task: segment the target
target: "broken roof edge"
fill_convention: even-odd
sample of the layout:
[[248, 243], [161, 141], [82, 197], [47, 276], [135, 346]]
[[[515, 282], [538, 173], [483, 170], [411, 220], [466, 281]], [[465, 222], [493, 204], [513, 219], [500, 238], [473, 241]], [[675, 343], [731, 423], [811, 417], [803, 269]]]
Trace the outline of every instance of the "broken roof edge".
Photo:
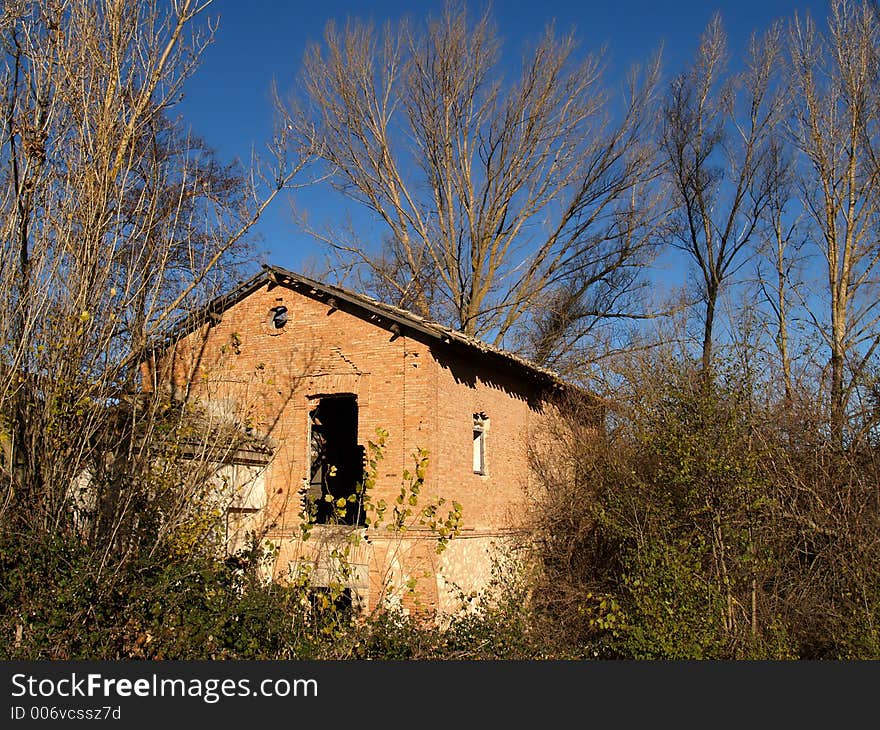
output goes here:
[[525, 358], [420, 316], [408, 310], [381, 302], [368, 296], [337, 285], [326, 284], [275, 265], [263, 264], [262, 270], [249, 279], [240, 283], [230, 291], [214, 299], [172, 325], [162, 338], [148, 349], [149, 353], [166, 348], [239, 302], [266, 284], [306, 288], [312, 290], [304, 293], [313, 296], [320, 293], [328, 299], [336, 298], [354, 307], [385, 319], [392, 323], [437, 340], [446, 345], [455, 344], [480, 355], [496, 358], [558, 388], [582, 390], [580, 387], [562, 379], [558, 373], [531, 362]]

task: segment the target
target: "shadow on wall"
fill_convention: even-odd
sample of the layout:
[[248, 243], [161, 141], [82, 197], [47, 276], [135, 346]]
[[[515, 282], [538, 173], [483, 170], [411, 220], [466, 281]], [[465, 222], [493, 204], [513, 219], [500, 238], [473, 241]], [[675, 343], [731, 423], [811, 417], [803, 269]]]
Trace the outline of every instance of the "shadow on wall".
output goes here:
[[545, 386], [527, 377], [518, 377], [513, 372], [513, 367], [503, 363], [495, 364], [487, 358], [478, 360], [463, 354], [451, 352], [446, 348], [432, 347], [430, 351], [440, 366], [450, 371], [456, 383], [465, 385], [475, 390], [479, 382], [488, 388], [501, 391], [509, 397], [526, 403], [533, 412], [540, 414], [546, 393], [552, 388], [549, 383]]

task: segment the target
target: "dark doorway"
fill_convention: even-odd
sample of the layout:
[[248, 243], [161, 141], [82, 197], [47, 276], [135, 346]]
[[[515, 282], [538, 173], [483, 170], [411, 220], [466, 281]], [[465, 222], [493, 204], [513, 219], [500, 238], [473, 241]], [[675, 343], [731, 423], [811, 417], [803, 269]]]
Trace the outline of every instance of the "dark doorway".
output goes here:
[[[364, 451], [357, 443], [358, 421], [358, 411], [356, 395], [334, 395], [320, 398], [310, 413], [311, 446], [310, 461], [310, 493], [317, 506], [317, 522], [322, 524], [335, 523], [354, 525], [364, 525], [364, 518], [360, 488], [363, 479], [364, 465]], [[343, 505], [337, 500], [345, 500]]]

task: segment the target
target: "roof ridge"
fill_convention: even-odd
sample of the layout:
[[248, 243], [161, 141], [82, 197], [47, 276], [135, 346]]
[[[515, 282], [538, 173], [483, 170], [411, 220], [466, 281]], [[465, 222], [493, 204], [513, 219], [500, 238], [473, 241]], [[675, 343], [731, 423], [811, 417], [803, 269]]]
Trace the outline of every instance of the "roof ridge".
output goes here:
[[318, 281], [309, 277], [275, 265], [263, 264], [264, 270], [277, 272], [284, 276], [292, 277], [314, 286], [325, 289], [334, 289], [343, 294], [356, 300], [360, 299], [380, 308], [389, 310], [393, 313], [427, 327], [433, 328], [449, 338], [482, 351], [505, 357], [521, 365], [563, 383], [561, 376], [555, 371], [539, 365], [517, 354], [487, 342], [477, 337], [469, 335], [433, 320], [424, 317], [404, 308], [381, 301], [371, 296], [337, 284], [330, 284]]
[[334, 294], [352, 305], [371, 312], [376, 316], [388, 318], [400, 325], [437, 339], [446, 344], [454, 342], [479, 352], [501, 358], [536, 375], [551, 381], [555, 385], [564, 387], [571, 386], [557, 372], [536, 364], [517, 354], [501, 348], [400, 307], [383, 302], [370, 296], [336, 284], [328, 284], [277, 265], [262, 263], [260, 272], [246, 280], [240, 282], [229, 291], [213, 299], [205, 305], [179, 319], [147, 351], [162, 349], [207, 321], [214, 320], [227, 309], [251, 294], [266, 282], [278, 284], [295, 284], [312, 288], [312, 293], [323, 292], [332, 300]]

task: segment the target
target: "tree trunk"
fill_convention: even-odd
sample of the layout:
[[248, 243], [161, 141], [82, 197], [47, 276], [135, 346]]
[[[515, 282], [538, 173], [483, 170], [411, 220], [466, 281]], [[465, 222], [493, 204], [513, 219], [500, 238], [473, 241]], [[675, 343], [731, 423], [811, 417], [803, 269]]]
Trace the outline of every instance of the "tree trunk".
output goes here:
[[713, 348], [713, 335], [714, 321], [718, 292], [718, 288], [717, 284], [710, 284], [707, 290], [706, 311], [705, 316], [702, 348], [701, 367], [704, 384], [708, 385], [711, 380], [711, 372]]
[[845, 413], [844, 392], [843, 382], [844, 378], [844, 360], [842, 350], [836, 340], [832, 345], [832, 353], [830, 361], [831, 371], [830, 418], [832, 442], [837, 447], [842, 447], [844, 438]]

